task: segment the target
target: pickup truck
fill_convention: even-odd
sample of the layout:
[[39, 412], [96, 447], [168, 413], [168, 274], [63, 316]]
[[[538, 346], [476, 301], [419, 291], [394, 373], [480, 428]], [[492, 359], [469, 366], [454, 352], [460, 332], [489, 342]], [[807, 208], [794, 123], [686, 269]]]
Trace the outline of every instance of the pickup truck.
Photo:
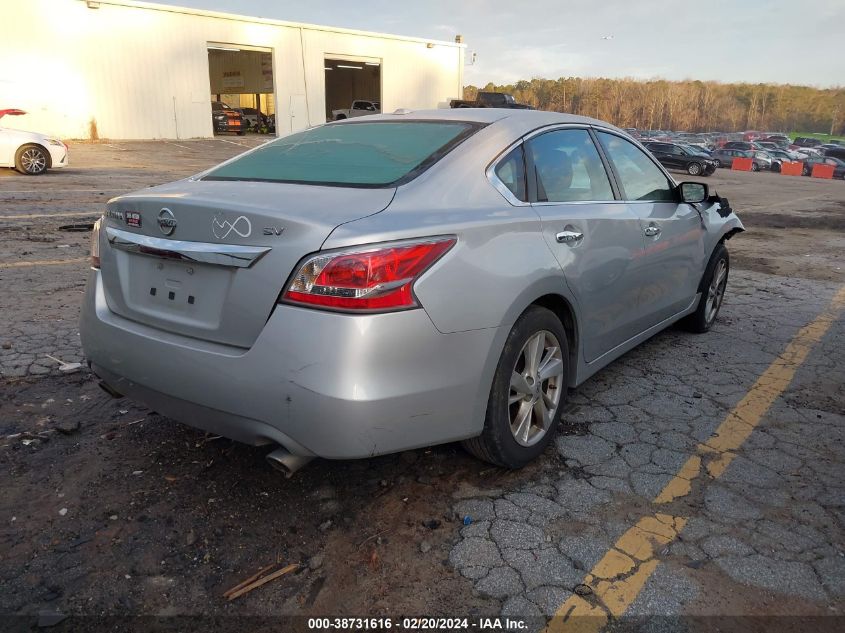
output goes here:
[[450, 108], [497, 108], [520, 109], [534, 109], [530, 105], [517, 103], [511, 94], [495, 92], [478, 92], [476, 100], [472, 101], [455, 99], [450, 101]]
[[332, 111], [332, 120], [340, 120], [362, 116], [376, 114], [381, 114], [381, 109], [380, 102], [367, 100], [354, 100], [350, 109], [340, 109]]

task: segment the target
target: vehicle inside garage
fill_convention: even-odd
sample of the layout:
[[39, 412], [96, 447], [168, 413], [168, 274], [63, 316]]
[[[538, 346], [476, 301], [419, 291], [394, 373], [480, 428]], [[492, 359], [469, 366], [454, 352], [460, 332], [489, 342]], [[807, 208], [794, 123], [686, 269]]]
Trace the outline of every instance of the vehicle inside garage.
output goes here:
[[273, 132], [275, 116], [274, 80], [272, 54], [270, 50], [244, 47], [233, 45], [208, 43], [208, 61], [211, 101], [223, 102], [231, 108], [240, 110], [243, 117], [244, 130], [266, 133]]
[[334, 120], [333, 111], [351, 109], [354, 100], [363, 100], [381, 103], [381, 62], [376, 60], [325, 58], [325, 73], [326, 121]]

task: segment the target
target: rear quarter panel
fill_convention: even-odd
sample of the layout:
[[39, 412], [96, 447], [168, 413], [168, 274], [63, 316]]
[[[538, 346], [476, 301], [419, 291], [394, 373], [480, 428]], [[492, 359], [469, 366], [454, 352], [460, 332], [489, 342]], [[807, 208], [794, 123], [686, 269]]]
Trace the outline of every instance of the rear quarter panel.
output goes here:
[[543, 238], [538, 214], [529, 206], [513, 206], [494, 188], [485, 175], [486, 166], [516, 139], [506, 125], [479, 133], [412, 182], [398, 188], [393, 202], [381, 213], [337, 227], [322, 248], [337, 248], [360, 244], [439, 235], [456, 235], [459, 241], [449, 252], [421, 277], [415, 285], [415, 294], [439, 331], [446, 333], [511, 325], [531, 302], [553, 287], [571, 300], [559, 265]]

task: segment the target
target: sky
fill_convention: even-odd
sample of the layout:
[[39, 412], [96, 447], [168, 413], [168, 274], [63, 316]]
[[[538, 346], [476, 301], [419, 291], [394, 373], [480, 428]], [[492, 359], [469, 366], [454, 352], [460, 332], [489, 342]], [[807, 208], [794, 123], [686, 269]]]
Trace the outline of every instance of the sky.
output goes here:
[[474, 51], [477, 60], [465, 68], [464, 83], [481, 86], [489, 82], [500, 84], [538, 77], [557, 79], [565, 76], [717, 80], [722, 82], [787, 83], [822, 87], [845, 86], [845, 56], [842, 47], [842, 27], [845, 23], [845, 0], [710, 0], [695, 2], [660, 0], [418, 0], [411, 2], [399, 0], [154, 0], [160, 3], [292, 21], [451, 41], [456, 34], [463, 34], [469, 60]]

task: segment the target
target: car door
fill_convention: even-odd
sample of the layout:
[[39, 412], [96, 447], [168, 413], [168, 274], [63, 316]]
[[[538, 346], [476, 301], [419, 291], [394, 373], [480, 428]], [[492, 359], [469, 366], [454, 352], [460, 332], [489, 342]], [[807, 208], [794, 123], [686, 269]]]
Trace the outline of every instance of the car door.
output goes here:
[[667, 150], [669, 146], [663, 143], [652, 143], [647, 146], [647, 148], [655, 157], [658, 161], [667, 166], [671, 166], [671, 155]]
[[645, 243], [643, 254], [643, 268], [645, 279], [641, 296], [638, 324], [644, 330], [673, 316], [691, 306], [702, 274], [706, 231], [699, 211], [690, 205], [680, 202], [674, 182], [649, 155], [627, 139], [609, 131], [597, 131], [601, 146], [614, 174], [621, 193], [629, 208], [639, 220]]
[[633, 336], [635, 332], [632, 317], [637, 308], [642, 278], [638, 269], [644, 241], [638, 219], [626, 203], [618, 200], [601, 157], [588, 128], [565, 126], [542, 132], [531, 137], [525, 143], [529, 199], [541, 219], [544, 237], [562, 268], [565, 280], [577, 302], [582, 326], [580, 330], [585, 360], [590, 362]]
[[671, 148], [671, 155], [672, 167], [673, 169], [686, 170], [688, 159], [687, 154], [679, 147], [674, 144]]

